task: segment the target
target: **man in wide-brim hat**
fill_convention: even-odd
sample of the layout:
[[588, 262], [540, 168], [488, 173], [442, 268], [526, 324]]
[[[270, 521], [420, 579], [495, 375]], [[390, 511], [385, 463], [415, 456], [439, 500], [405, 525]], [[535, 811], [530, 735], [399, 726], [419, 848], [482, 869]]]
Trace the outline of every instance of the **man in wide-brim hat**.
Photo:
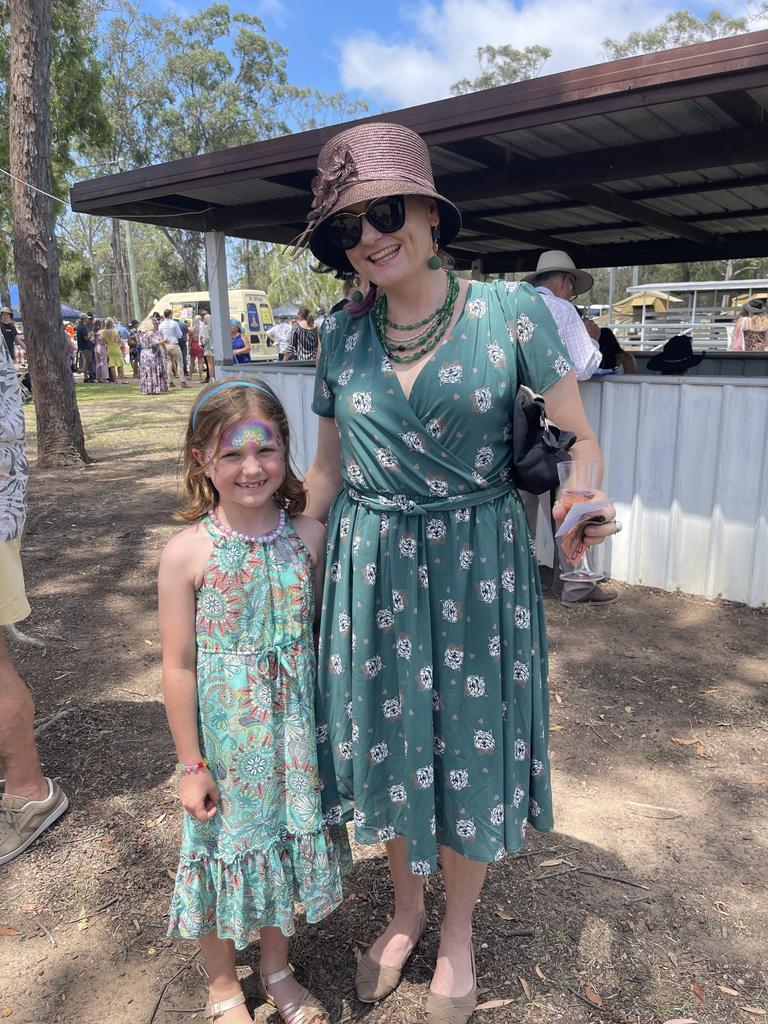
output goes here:
[[656, 371], [666, 375], [681, 375], [687, 373], [688, 369], [701, 363], [704, 357], [704, 353], [694, 353], [692, 349], [692, 339], [690, 335], [677, 335], [670, 338], [665, 344], [662, 351], [648, 359], [647, 370]]
[[582, 319], [572, 300], [578, 295], [590, 290], [594, 283], [592, 276], [585, 271], [578, 269], [569, 255], [563, 251], [551, 250], [541, 254], [535, 271], [525, 277], [525, 281], [533, 285], [541, 295], [554, 318], [561, 338], [567, 349], [578, 380], [586, 380], [599, 368], [601, 357], [598, 345], [590, 336]]
[[[599, 367], [602, 359], [598, 344], [590, 334], [581, 315], [572, 301], [576, 296], [591, 289], [594, 282], [591, 275], [575, 266], [573, 259], [565, 251], [552, 250], [541, 253], [536, 270], [523, 279], [535, 287], [554, 318], [561, 340], [565, 344], [578, 381], [588, 380]], [[565, 580], [563, 584], [561, 599], [565, 605], [609, 603], [617, 599], [617, 592], [601, 586], [590, 580]], [[538, 496], [522, 494], [531, 529], [535, 531], [540, 501], [544, 504], [546, 519], [549, 511], [547, 495]], [[567, 569], [565, 557], [557, 546], [561, 570]]]
[[572, 293], [574, 297], [591, 290], [595, 281], [590, 274], [577, 268], [573, 260], [566, 252], [558, 250], [549, 250], [541, 254], [534, 272], [524, 277], [525, 281], [537, 287], [541, 284], [547, 284], [546, 278], [553, 279], [557, 276], [567, 276], [572, 282]]

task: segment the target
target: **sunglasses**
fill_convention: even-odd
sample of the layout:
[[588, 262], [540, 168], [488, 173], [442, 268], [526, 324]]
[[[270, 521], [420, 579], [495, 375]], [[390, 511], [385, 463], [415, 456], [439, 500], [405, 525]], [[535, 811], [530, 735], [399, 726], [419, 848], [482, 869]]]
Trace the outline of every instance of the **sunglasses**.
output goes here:
[[327, 239], [334, 246], [344, 251], [350, 250], [360, 243], [362, 236], [362, 220], [364, 216], [376, 230], [384, 234], [392, 233], [402, 228], [405, 222], [406, 212], [405, 196], [400, 195], [379, 198], [372, 201], [362, 213], [340, 212], [329, 218], [324, 228]]

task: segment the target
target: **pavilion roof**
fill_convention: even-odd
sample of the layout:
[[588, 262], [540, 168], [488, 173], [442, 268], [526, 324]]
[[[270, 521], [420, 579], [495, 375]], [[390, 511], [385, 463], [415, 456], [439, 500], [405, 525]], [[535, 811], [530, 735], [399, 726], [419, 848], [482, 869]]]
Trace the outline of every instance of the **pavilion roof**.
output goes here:
[[[578, 266], [591, 267], [764, 256], [768, 248], [768, 30], [615, 61], [361, 119], [394, 121], [412, 127], [428, 142], [439, 190], [459, 205], [465, 227], [449, 249], [461, 267], [480, 259], [485, 273], [531, 270], [543, 249], [567, 249]], [[319, 148], [341, 127], [337, 125], [81, 182], [70, 191], [74, 211], [194, 230], [222, 230], [230, 236], [286, 243], [300, 233], [311, 198], [310, 185]]]

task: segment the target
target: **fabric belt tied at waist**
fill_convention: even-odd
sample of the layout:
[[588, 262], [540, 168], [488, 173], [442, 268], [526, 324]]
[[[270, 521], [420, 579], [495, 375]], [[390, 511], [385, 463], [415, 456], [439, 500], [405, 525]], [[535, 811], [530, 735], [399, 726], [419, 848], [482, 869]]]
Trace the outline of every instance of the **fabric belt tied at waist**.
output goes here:
[[286, 653], [301, 641], [301, 637], [290, 638], [279, 644], [252, 646], [247, 643], [237, 645], [232, 648], [218, 649], [212, 644], [208, 645], [198, 637], [197, 649], [206, 653], [218, 655], [222, 657], [233, 657], [239, 660], [245, 658], [251, 658], [255, 659], [256, 670], [261, 674], [268, 674], [271, 662], [275, 662], [279, 671], [283, 663], [290, 666], [290, 661]]
[[443, 498], [432, 498], [425, 496], [392, 495], [392, 497], [346, 488], [346, 492], [350, 499], [370, 510], [382, 512], [398, 512], [407, 516], [425, 515], [435, 512], [448, 511], [480, 505], [516, 492], [513, 483], [505, 483], [498, 486]]

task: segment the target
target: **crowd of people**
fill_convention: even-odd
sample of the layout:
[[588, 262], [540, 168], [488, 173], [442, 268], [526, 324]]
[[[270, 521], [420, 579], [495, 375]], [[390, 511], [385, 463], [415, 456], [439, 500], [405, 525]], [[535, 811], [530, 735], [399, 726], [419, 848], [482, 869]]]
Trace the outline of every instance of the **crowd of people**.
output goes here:
[[[103, 321], [88, 313], [81, 315], [76, 324], [64, 326], [65, 341], [72, 363], [72, 371], [83, 375], [83, 383], [128, 383], [124, 372], [129, 366], [142, 394], [162, 394], [175, 387], [190, 387], [195, 376], [201, 385], [216, 378], [212, 341], [211, 314], [205, 311], [190, 320], [176, 317], [170, 308], [162, 312], [156, 311], [142, 324], [133, 319], [126, 328], [111, 317]], [[267, 332], [267, 336], [276, 349], [278, 360], [315, 360], [319, 344], [319, 329], [309, 308], [302, 307], [295, 318], [277, 322]], [[252, 343], [239, 320], [232, 317], [230, 324], [233, 361], [238, 364], [251, 362]]]
[[161, 313], [155, 311], [144, 325], [133, 319], [127, 328], [111, 317], [103, 321], [88, 313], [82, 314], [70, 330], [65, 325], [65, 342], [72, 361], [72, 372], [82, 374], [84, 383], [127, 383], [125, 372], [130, 367], [134, 379], [138, 379], [140, 392], [146, 394], [161, 394], [176, 386], [190, 387], [193, 375], [197, 375], [198, 383], [203, 384], [216, 377], [210, 334], [210, 314], [203, 314], [191, 322], [174, 318], [171, 309]]

